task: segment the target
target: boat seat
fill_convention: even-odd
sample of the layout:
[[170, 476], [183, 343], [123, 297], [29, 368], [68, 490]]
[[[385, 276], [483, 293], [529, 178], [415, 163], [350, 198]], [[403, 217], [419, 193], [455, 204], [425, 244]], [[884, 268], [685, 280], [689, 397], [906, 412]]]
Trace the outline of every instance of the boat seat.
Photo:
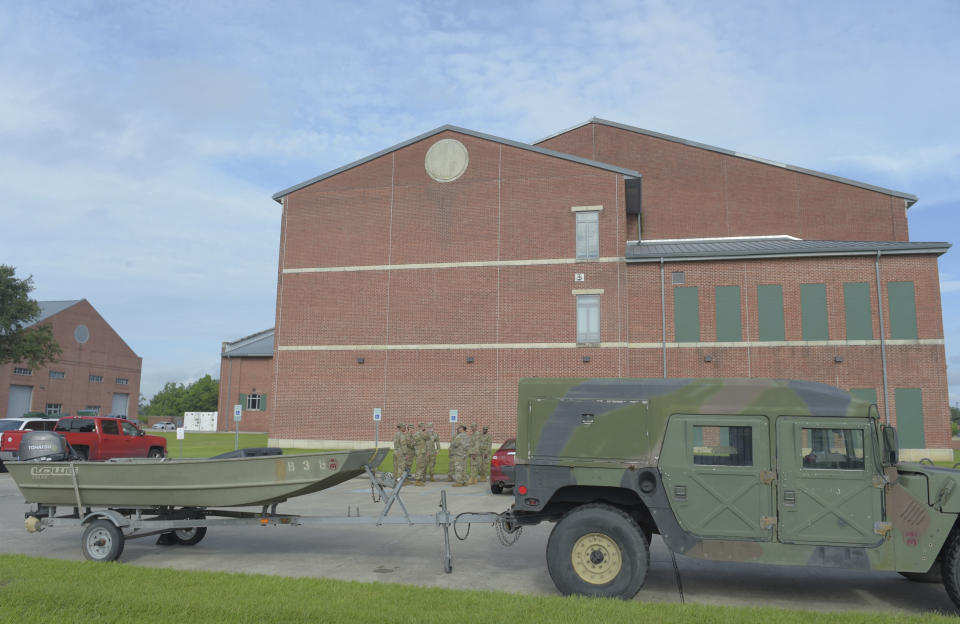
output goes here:
[[232, 451], [211, 457], [211, 459], [220, 459], [239, 458], [282, 455], [282, 449], [278, 447], [251, 447]]

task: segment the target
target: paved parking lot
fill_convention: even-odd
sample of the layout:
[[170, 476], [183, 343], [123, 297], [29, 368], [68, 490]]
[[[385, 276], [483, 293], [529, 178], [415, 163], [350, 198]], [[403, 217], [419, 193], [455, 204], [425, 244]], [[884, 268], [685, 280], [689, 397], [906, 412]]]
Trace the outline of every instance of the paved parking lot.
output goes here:
[[[473, 525], [465, 542], [452, 536], [453, 574], [444, 574], [442, 562], [442, 530], [431, 526], [383, 526], [248, 527], [210, 528], [204, 541], [193, 547], [155, 545], [156, 537], [128, 540], [121, 559], [125, 564], [188, 570], [204, 570], [331, 578], [359, 581], [404, 583], [459, 589], [480, 589], [535, 594], [557, 595], [545, 565], [545, 546], [552, 524], [525, 528], [516, 545], [503, 548], [490, 525]], [[694, 603], [743, 606], [768, 606], [818, 610], [857, 610], [890, 613], [954, 612], [953, 605], [940, 584], [917, 584], [892, 573], [708, 562], [677, 556], [684, 601]], [[8, 473], [0, 474], [0, 552], [82, 561], [79, 529], [56, 526], [38, 534], [27, 534], [23, 527], [23, 513], [29, 509]], [[438, 509], [441, 488], [446, 488], [449, 509], [453, 512], [506, 511], [513, 496], [493, 495], [484, 484], [452, 489], [443, 480], [423, 487], [404, 486], [401, 496], [412, 514], [431, 514]], [[323, 516], [347, 516], [348, 506], [363, 515], [379, 515], [382, 505], [371, 500], [369, 482], [360, 477], [321, 493], [293, 499], [279, 506], [279, 512]], [[645, 585], [635, 601], [681, 602], [681, 596], [670, 555], [660, 538], [655, 536], [651, 550], [651, 568]], [[457, 527], [462, 536], [467, 527]]]

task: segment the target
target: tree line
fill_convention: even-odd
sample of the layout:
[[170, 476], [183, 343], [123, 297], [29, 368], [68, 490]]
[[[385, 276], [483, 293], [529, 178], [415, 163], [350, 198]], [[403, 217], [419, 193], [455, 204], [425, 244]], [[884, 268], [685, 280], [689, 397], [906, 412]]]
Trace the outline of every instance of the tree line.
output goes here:
[[185, 412], [212, 412], [218, 410], [219, 387], [219, 379], [213, 379], [209, 374], [185, 386], [183, 383], [168, 382], [146, 404], [141, 394], [140, 416], [181, 416]]

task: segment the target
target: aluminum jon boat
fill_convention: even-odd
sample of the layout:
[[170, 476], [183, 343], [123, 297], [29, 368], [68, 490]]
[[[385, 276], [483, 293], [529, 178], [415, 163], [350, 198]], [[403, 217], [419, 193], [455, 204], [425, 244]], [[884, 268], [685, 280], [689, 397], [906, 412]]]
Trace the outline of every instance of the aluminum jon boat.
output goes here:
[[375, 470], [390, 449], [361, 449], [285, 455], [200, 459], [132, 459], [102, 462], [70, 461], [8, 461], [5, 465], [27, 502], [48, 505], [125, 507], [233, 507], [266, 505], [329, 488], [364, 473], [365, 466]]

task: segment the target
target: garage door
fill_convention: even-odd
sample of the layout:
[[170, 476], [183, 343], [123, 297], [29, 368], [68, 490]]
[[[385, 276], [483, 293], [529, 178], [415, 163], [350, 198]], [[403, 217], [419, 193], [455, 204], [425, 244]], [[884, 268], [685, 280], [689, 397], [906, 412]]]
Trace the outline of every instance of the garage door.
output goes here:
[[30, 411], [32, 398], [32, 393], [33, 387], [29, 386], [15, 385], [11, 385], [10, 390], [6, 415], [5, 418], [17, 418]]
[[127, 409], [129, 394], [114, 393], [112, 399], [111, 415], [120, 416], [127, 416]]

